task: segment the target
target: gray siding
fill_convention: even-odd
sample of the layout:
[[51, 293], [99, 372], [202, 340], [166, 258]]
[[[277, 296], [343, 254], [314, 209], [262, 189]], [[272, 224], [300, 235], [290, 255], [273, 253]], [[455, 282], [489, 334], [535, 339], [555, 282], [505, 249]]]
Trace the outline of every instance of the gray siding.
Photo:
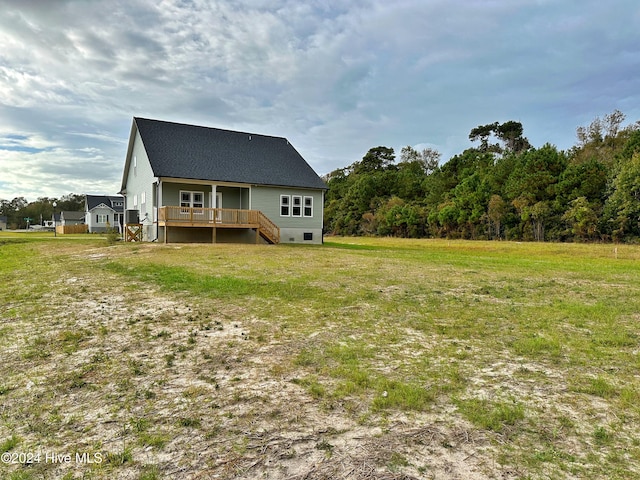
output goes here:
[[217, 192], [222, 193], [222, 208], [241, 209], [245, 210], [250, 209], [249, 200], [249, 188], [232, 187], [220, 186], [217, 188]]
[[[281, 228], [318, 229], [322, 229], [323, 221], [323, 192], [319, 190], [312, 190], [285, 188], [269, 187], [253, 187], [251, 194], [252, 209], [256, 210], [260, 210]], [[313, 197], [313, 217], [306, 217], [280, 216], [280, 201], [281, 195], [295, 196], [308, 197]]]
[[[252, 209], [261, 211], [280, 227], [280, 243], [309, 243], [318, 244], [322, 243], [323, 211], [323, 190], [313, 190], [271, 187], [253, 187], [251, 193]], [[303, 201], [302, 207], [304, 210], [304, 197], [313, 197], [313, 217], [307, 217], [303, 216], [299, 217], [292, 216], [292, 205], [290, 204], [289, 216], [282, 216], [280, 210], [281, 195], [287, 195], [290, 199], [294, 196], [301, 196]], [[311, 240], [305, 240], [305, 235], [311, 236]]]
[[[205, 207], [213, 207], [213, 199], [210, 204], [209, 196], [213, 189], [211, 185], [201, 184], [183, 183], [163, 182], [162, 186], [163, 192], [162, 206], [178, 206], [180, 203], [180, 191], [203, 192], [204, 196]], [[239, 188], [241, 187], [217, 186], [215, 191], [222, 194], [222, 208], [239, 209], [249, 209], [249, 191], [248, 187]]]
[[212, 190], [211, 185], [194, 184], [184, 183], [162, 182], [162, 201], [160, 206], [180, 206], [180, 191], [204, 192], [204, 199], [205, 207], [210, 207], [209, 200], [209, 195]]

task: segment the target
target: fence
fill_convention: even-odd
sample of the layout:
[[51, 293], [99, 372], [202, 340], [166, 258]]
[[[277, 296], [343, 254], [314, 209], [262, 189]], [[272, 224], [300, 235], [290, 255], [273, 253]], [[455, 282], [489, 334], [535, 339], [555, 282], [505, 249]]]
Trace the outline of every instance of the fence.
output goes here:
[[85, 224], [78, 224], [80, 225], [56, 226], [56, 234], [67, 234], [88, 233], [88, 226]]

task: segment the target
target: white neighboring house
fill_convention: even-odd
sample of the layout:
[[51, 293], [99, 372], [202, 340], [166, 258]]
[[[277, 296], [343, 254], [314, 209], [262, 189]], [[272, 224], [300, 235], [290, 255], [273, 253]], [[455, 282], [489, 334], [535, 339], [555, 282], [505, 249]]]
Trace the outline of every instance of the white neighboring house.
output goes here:
[[124, 199], [120, 196], [111, 196], [89, 195], [87, 194], [85, 200], [85, 223], [87, 224], [89, 233], [104, 233], [110, 228], [116, 228], [121, 234], [123, 223]]

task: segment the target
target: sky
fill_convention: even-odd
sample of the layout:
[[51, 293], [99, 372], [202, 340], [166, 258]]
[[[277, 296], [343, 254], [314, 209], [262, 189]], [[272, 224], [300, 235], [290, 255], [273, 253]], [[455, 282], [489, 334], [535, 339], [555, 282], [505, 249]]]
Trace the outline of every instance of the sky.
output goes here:
[[565, 151], [577, 143], [575, 129], [618, 109], [626, 115], [625, 125], [640, 120], [640, 3], [636, 0], [233, 0], [0, 0], [0, 199], [58, 197], [71, 193], [116, 194], [119, 190], [133, 116], [286, 137], [320, 176], [360, 160], [370, 148], [381, 145], [394, 148], [399, 158], [401, 147], [434, 148], [441, 153], [443, 162], [473, 146], [468, 137], [471, 128], [494, 122], [521, 121], [525, 135], [536, 148], [550, 142]]

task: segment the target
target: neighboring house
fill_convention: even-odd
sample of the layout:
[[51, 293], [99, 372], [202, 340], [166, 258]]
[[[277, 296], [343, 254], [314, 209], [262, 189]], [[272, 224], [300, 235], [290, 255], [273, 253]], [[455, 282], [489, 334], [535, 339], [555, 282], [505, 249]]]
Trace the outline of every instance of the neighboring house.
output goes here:
[[322, 243], [324, 193], [327, 187], [305, 160], [285, 138], [139, 118], [133, 118], [120, 194], [125, 195], [127, 215], [129, 210], [137, 211], [145, 240], [167, 242], [299, 243]]
[[62, 211], [59, 216], [59, 219], [57, 219], [57, 225], [65, 226], [85, 224], [85, 212], [81, 211]]
[[5, 216], [0, 216], [0, 231], [5, 230], [7, 230], [7, 217]]
[[111, 228], [115, 228], [121, 232], [123, 224], [124, 198], [118, 196], [85, 195], [85, 210], [84, 214], [89, 233], [102, 233], [107, 231]]

